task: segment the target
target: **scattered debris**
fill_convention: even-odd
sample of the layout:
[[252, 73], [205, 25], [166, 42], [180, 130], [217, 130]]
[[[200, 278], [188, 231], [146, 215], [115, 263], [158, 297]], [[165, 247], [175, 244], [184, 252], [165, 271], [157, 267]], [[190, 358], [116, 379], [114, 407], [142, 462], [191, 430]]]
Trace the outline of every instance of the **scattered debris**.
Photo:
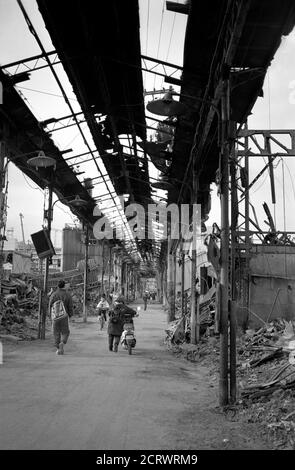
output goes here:
[[[256, 331], [252, 329], [238, 331], [237, 340], [237, 371], [238, 395], [236, 404], [231, 406], [231, 413], [225, 410], [223, 412], [233, 415], [233, 419], [256, 423], [264, 437], [270, 441], [273, 448], [278, 449], [295, 449], [295, 322], [280, 318], [264, 323], [262, 327]], [[215, 293], [211, 292], [209, 298], [200, 303], [201, 336], [198, 345], [190, 344], [190, 315], [171, 322], [166, 332], [166, 343], [168, 347], [175, 355], [184, 357], [189, 361], [208, 366], [210, 373], [210, 386], [218, 387], [219, 355], [220, 348], [219, 337], [214, 328], [215, 305]]]
[[[0, 334], [7, 339], [11, 336], [16, 337], [20, 340], [32, 340], [37, 338], [38, 334], [39, 312], [39, 298], [40, 294], [39, 283], [34, 277], [24, 276], [19, 277], [11, 276], [9, 280], [2, 280], [1, 284], [0, 307]], [[74, 315], [79, 317], [83, 315], [83, 285], [79, 284], [73, 286], [71, 290], [74, 308]], [[95, 315], [95, 311], [99, 296], [97, 288], [88, 292], [88, 301], [87, 303], [88, 315]], [[50, 330], [51, 324], [50, 319], [47, 318], [46, 328]], [[48, 295], [54, 290], [52, 288]]]

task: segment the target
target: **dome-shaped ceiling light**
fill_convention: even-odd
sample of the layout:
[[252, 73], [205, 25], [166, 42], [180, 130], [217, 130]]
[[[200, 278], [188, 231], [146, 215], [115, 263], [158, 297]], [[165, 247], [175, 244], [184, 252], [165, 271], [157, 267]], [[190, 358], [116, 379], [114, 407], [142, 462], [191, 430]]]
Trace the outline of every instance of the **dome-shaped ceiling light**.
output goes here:
[[38, 155], [29, 159], [28, 159], [27, 163], [28, 165], [36, 168], [37, 169], [55, 167], [56, 165], [56, 161], [54, 158], [46, 156], [44, 152], [43, 151], [39, 151]]
[[141, 142], [137, 144], [144, 149], [146, 153], [156, 158], [168, 160], [171, 160], [172, 154], [171, 152], [166, 151], [167, 147], [167, 146], [169, 142], [162, 142], [158, 143], [152, 142]]
[[188, 109], [186, 105], [180, 102], [173, 99], [173, 92], [169, 90], [162, 99], [156, 99], [148, 103], [146, 107], [148, 111], [154, 114], [162, 116], [175, 116], [180, 115], [186, 113]]
[[164, 176], [162, 179], [153, 183], [151, 183], [151, 186], [154, 188], [163, 190], [167, 190], [167, 191], [174, 188], [175, 190], [175, 186]]
[[77, 195], [74, 200], [68, 201], [68, 204], [73, 206], [74, 207], [85, 207], [88, 203], [87, 201], [82, 199], [79, 195]]

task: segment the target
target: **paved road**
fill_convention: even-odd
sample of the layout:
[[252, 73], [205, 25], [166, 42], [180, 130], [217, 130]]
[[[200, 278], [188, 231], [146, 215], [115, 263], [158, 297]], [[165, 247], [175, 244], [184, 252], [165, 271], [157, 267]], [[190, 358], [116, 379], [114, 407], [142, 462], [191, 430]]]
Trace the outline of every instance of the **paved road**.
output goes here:
[[136, 319], [137, 346], [132, 357], [122, 348], [118, 353], [108, 352], [106, 331], [99, 332], [97, 322], [91, 317], [86, 324], [76, 322], [71, 325], [71, 336], [64, 356], [56, 356], [50, 335], [46, 341], [21, 342], [7, 352], [4, 347], [4, 363], [1, 367], [0, 449], [76, 449], [117, 450], [184, 449], [263, 448], [263, 444], [251, 436], [251, 429], [234, 422], [227, 421], [222, 414], [216, 411], [217, 398], [216, 392], [206, 369], [170, 354], [163, 344], [166, 317], [159, 305], [153, 305], [145, 312], [141, 310], [140, 318]]

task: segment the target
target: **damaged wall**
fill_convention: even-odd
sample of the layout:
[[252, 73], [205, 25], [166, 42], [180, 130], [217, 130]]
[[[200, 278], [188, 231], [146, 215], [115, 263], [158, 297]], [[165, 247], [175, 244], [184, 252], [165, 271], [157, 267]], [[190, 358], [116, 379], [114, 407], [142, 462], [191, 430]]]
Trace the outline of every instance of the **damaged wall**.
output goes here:
[[251, 249], [251, 257], [249, 263], [249, 309], [244, 308], [239, 310], [239, 314], [238, 318], [241, 325], [252, 327], [261, 327], [265, 321], [275, 318], [284, 318], [287, 320], [295, 319], [295, 247], [289, 246], [254, 245]]
[[[84, 260], [85, 252], [85, 246], [83, 242], [83, 231], [79, 229], [75, 228], [69, 228], [67, 227], [63, 229], [62, 237], [62, 271], [67, 271], [76, 268], [79, 261]], [[91, 258], [95, 260], [96, 264], [102, 267], [102, 242], [95, 240], [97, 244], [93, 245], [90, 244], [88, 249], [89, 255], [89, 259]]]

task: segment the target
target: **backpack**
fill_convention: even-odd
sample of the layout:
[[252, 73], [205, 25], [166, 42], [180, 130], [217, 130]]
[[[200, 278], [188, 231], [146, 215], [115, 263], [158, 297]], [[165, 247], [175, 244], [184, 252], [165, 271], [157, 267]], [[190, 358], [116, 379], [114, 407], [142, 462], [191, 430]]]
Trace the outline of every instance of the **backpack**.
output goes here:
[[119, 322], [120, 318], [120, 311], [116, 309], [112, 312], [110, 320], [110, 322], [115, 324]]
[[60, 299], [54, 302], [51, 307], [51, 317], [53, 321], [60, 320], [67, 317], [68, 315], [65, 308], [63, 301]]

